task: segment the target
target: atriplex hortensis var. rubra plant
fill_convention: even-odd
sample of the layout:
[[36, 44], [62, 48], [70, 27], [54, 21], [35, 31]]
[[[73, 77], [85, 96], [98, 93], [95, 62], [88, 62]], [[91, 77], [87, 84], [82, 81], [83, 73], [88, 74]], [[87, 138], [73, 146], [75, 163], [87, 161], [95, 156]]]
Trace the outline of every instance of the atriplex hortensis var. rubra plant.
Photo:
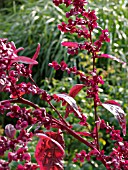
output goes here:
[[[0, 110], [1, 114], [5, 114], [11, 119], [16, 118], [16, 125], [8, 124], [5, 127], [5, 136], [0, 136], [0, 154], [4, 159], [5, 152], [8, 156], [6, 160], [2, 159], [0, 161], [0, 170], [10, 170], [10, 163], [15, 162], [20, 162], [15, 169], [18, 170], [26, 170], [30, 169], [33, 170], [37, 169], [46, 170], [62, 170], [63, 168], [62, 160], [64, 157], [64, 141], [62, 133], [65, 132], [71, 135], [82, 143], [89, 147], [90, 151], [87, 153], [84, 149], [79, 153], [77, 153], [73, 160], [74, 162], [79, 161], [84, 162], [84, 160], [90, 161], [91, 156], [95, 156], [96, 160], [101, 161], [108, 170], [116, 169], [117, 170], [124, 170], [128, 169], [128, 142], [121, 137], [120, 130], [116, 130], [98, 116], [97, 107], [102, 106], [113, 114], [120, 124], [124, 137], [126, 134], [126, 124], [125, 113], [121, 108], [120, 104], [113, 100], [109, 100], [104, 103], [100, 102], [98, 86], [100, 84], [104, 84], [102, 77], [98, 75], [95, 62], [96, 58], [109, 58], [123, 64], [127, 64], [115, 57], [108, 54], [100, 54], [100, 50], [102, 46], [103, 42], [110, 42], [108, 30], [107, 29], [103, 30], [97, 23], [97, 17], [94, 10], [86, 10], [87, 0], [53, 0], [54, 4], [58, 6], [63, 3], [68, 7], [71, 6], [70, 11], [65, 14], [68, 19], [68, 23], [63, 22], [58, 26], [59, 30], [65, 33], [76, 34], [80, 40], [82, 37], [82, 42], [62, 42], [62, 46], [67, 46], [69, 55], [77, 55], [80, 50], [86, 50], [92, 61], [93, 69], [89, 71], [87, 75], [83, 72], [74, 67], [69, 68], [67, 64], [63, 61], [59, 64], [55, 61], [54, 61], [48, 65], [52, 67], [56, 70], [66, 71], [68, 76], [71, 74], [77, 75], [82, 83], [80, 84], [76, 84], [70, 89], [69, 94], [64, 93], [51, 95], [47, 93], [44, 89], [39, 88], [32, 78], [32, 69], [33, 65], [38, 64], [37, 59], [40, 49], [40, 43], [32, 59], [24, 56], [19, 56], [18, 52], [24, 48], [16, 48], [14, 42], [8, 42], [7, 39], [0, 39], [0, 90], [3, 94], [8, 93], [10, 98], [0, 102]], [[86, 88], [85, 98], [92, 98], [94, 102], [94, 119], [95, 125], [92, 131], [90, 130], [86, 115], [82, 113], [80, 107], [76, 104], [75, 97], [81, 89]], [[99, 138], [99, 130], [106, 129], [106, 133], [110, 135], [110, 139], [115, 142], [115, 146], [109, 155], [105, 155], [105, 151], [100, 149]], [[39, 95], [40, 99], [48, 103], [49, 107], [58, 115], [58, 119], [48, 113], [46, 108], [41, 107], [30, 101], [24, 98], [25, 94]], [[28, 150], [28, 143], [32, 140], [35, 135], [40, 138], [35, 150], [35, 157], [37, 161], [37, 164], [31, 162], [31, 156]], [[67, 122], [67, 118], [71, 112], [75, 118], [79, 120], [79, 124], [89, 130], [87, 131], [77, 132], [73, 129], [72, 125]], [[53, 100], [57, 102], [62, 102], [62, 106], [66, 107], [66, 111], [65, 115], [60, 114], [59, 109], [55, 108], [53, 104]], [[97, 40], [93, 40], [92, 35], [94, 29], [98, 29], [101, 34]], [[27, 78], [30, 82], [21, 82], [21, 77]], [[45, 132], [39, 130], [42, 126], [46, 128]], [[52, 128], [57, 129], [57, 131], [52, 131]], [[30, 130], [34, 127], [36, 127], [34, 131]], [[29, 106], [28, 110], [25, 106]]]

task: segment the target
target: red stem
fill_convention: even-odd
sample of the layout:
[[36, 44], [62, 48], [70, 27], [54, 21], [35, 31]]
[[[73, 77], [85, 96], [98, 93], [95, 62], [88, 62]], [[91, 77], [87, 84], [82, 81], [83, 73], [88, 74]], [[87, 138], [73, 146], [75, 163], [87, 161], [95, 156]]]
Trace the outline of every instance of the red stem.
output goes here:
[[[98, 124], [97, 123], [98, 119], [97, 110], [96, 111], [97, 105], [95, 101], [95, 97], [93, 98], [94, 102], [94, 109], [95, 119], [96, 133], [96, 140], [95, 138], [96, 142], [96, 144], [98, 151], [99, 149], [99, 142], [98, 129]], [[94, 52], [92, 52], [93, 62], [93, 72], [95, 72], [95, 56]], [[93, 46], [92, 40], [92, 37], [91, 30], [90, 31], [90, 41]]]
[[69, 126], [65, 120], [64, 119], [59, 112], [51, 103], [52, 102], [48, 102], [48, 103], [54, 110], [58, 115], [61, 121], [67, 126]]
[[30, 80], [35, 84], [33, 85], [37, 86], [36, 82], [33, 80], [35, 79], [33, 79], [31, 74], [29, 74], [29, 75]]
[[[88, 146], [89, 147], [93, 150], [96, 150], [99, 155], [100, 155], [100, 151], [96, 149], [93, 145], [84, 139], [80, 136], [73, 130], [66, 125], [65, 125], [54, 118], [52, 120], [53, 123], [58, 124], [61, 128], [65, 130], [71, 135], [81, 142]], [[5, 100], [0, 102], [1, 104], [6, 102], [15, 103], [21, 103], [26, 104], [33, 107], [33, 108], [38, 109], [39, 109], [39, 106], [38, 106], [31, 102], [23, 98], [17, 98], [19, 99], [15, 99]], [[101, 156], [101, 160], [105, 167], [106, 167], [106, 162]], [[53, 109], [59, 113], [52, 104], [48, 103], [52, 106]]]
[[[99, 145], [99, 141], [98, 128], [98, 122], [97, 124], [98, 118], [97, 112], [96, 108], [97, 110], [97, 105], [95, 101], [95, 95], [93, 99], [94, 99], [94, 110], [95, 120], [96, 134], [96, 144], [98, 151], [100, 149]], [[95, 70], [95, 61], [94, 52], [93, 55], [93, 73]]]
[[2, 101], [0, 101], [1, 104], [4, 103], [8, 102], [13, 103], [20, 103], [25, 104], [31, 106], [36, 109], [40, 109], [40, 107], [33, 103], [23, 98], [19, 98], [15, 99], [11, 99]]
[[[67, 132], [78, 140], [83, 143], [89, 147], [93, 150], [97, 151], [97, 152], [100, 156], [100, 151], [97, 149], [90, 143], [80, 136], [73, 130], [67, 126], [64, 125], [59, 122], [55, 119], [52, 121], [62, 127], [62, 129], [68, 130], [67, 131]], [[105, 159], [101, 157], [101, 160], [105, 167], [106, 167], [106, 160]]]
[[96, 141], [97, 149], [99, 150], [100, 149], [99, 146], [99, 141], [98, 128], [98, 124], [97, 120], [98, 122], [98, 117], [96, 109], [97, 107], [94, 101], [94, 107], [95, 119], [96, 133]]

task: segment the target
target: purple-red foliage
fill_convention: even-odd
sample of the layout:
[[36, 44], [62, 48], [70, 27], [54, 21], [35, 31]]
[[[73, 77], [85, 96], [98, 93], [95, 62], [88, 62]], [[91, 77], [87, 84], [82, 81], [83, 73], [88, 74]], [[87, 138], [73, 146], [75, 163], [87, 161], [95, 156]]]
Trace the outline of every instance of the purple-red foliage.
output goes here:
[[[25, 56], [19, 56], [18, 52], [24, 49], [22, 47], [17, 49], [13, 42], [8, 42], [7, 39], [0, 39], [0, 92], [8, 93], [9, 99], [0, 102], [0, 113], [6, 115], [11, 119], [15, 119], [16, 123], [13, 125], [8, 123], [5, 127], [5, 136], [0, 136], [0, 154], [3, 158], [6, 153], [8, 157], [7, 161], [0, 159], [0, 170], [9, 170], [10, 162], [19, 162], [15, 170], [29, 170], [27, 169], [35, 170], [39, 168], [42, 170], [48, 170], [53, 169], [58, 170], [62, 170], [63, 168], [62, 160], [64, 156], [64, 141], [62, 133], [64, 132], [68, 133], [90, 148], [89, 152], [82, 150], [79, 154], [78, 152], [73, 160], [75, 162], [79, 160], [82, 162], [86, 161], [90, 161], [92, 156], [96, 158], [96, 160], [101, 161], [108, 170], [116, 169], [117, 170], [128, 170], [128, 142], [124, 140], [120, 133], [120, 130], [115, 130], [113, 126], [112, 127], [102, 119], [101, 120], [97, 112], [97, 107], [102, 106], [113, 114], [118, 121], [122, 129], [124, 135], [126, 135], [126, 123], [125, 114], [120, 105], [120, 104], [113, 100], [109, 100], [104, 103], [100, 102], [99, 91], [99, 84], [103, 85], [104, 81], [101, 76], [98, 75], [95, 59], [105, 58], [109, 58], [118, 62], [125, 64], [123, 61], [109, 54], [103, 54], [99, 55], [99, 52], [104, 42], [110, 43], [109, 33], [107, 29], [102, 29], [97, 22], [98, 19], [94, 10], [88, 10], [84, 8], [88, 1], [84, 0], [53, 0], [54, 4], [57, 6], [64, 3], [71, 10], [65, 14], [68, 19], [67, 23], [63, 22], [58, 25], [58, 29], [63, 32], [77, 35], [80, 40], [82, 37], [82, 42], [63, 41], [61, 45], [67, 47], [69, 55], [77, 55], [80, 50], [86, 50], [91, 57], [93, 64], [93, 69], [86, 74], [75, 67], [70, 67], [62, 60], [60, 64], [54, 60], [48, 65], [56, 70], [66, 71], [68, 75], [73, 74], [79, 77], [79, 80], [83, 83], [74, 85], [69, 91], [69, 95], [65, 93], [61, 94], [56, 94], [50, 95], [44, 90], [38, 87], [32, 78], [32, 69], [34, 65], [38, 64], [37, 59], [40, 49], [40, 45], [39, 43], [35, 53], [31, 59]], [[80, 106], [78, 106], [74, 98], [84, 87], [86, 91], [85, 98], [92, 98], [94, 102], [94, 121], [95, 125], [92, 131], [88, 125], [88, 120], [85, 114], [82, 113]], [[104, 129], [111, 139], [115, 143], [112, 152], [107, 155], [105, 151], [100, 149], [99, 138], [99, 130], [103, 130]], [[58, 116], [56, 119], [54, 115], [50, 115], [44, 107], [43, 108], [24, 98], [25, 94], [38, 95], [41, 100], [45, 101]], [[78, 120], [81, 126], [86, 126], [87, 131], [74, 132], [72, 125], [66, 119], [71, 112]], [[31, 162], [31, 156], [28, 150], [28, 142], [31, 142], [34, 136], [36, 136], [40, 138], [35, 150], [35, 157], [37, 161], [37, 164]], [[52, 103], [52, 99], [57, 102], [62, 102], [62, 106], [65, 106], [66, 113], [63, 115], [57, 110]], [[101, 34], [97, 40], [92, 40], [92, 33], [94, 29], [99, 29]], [[29, 82], [21, 81], [20, 77], [28, 78]], [[38, 129], [43, 126], [46, 128], [45, 132]], [[56, 128], [57, 132], [52, 131], [52, 128]], [[30, 130], [34, 127], [34, 131]]]

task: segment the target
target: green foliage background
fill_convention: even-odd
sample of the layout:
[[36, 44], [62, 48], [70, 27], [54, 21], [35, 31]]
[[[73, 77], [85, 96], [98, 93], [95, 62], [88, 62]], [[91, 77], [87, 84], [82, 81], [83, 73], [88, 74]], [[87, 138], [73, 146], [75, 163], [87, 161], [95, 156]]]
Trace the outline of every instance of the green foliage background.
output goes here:
[[[53, 94], [57, 92], [64, 92], [68, 93], [70, 88], [76, 83], [80, 83], [77, 77], [72, 77], [68, 78], [67, 74], [61, 72], [57, 73], [55, 71], [48, 67], [48, 63], [54, 60], [58, 61], [65, 60], [69, 66], [77, 66], [81, 70], [87, 72], [92, 68], [90, 56], [88, 56], [86, 52], [81, 52], [76, 56], [72, 57], [68, 55], [65, 48], [61, 46], [61, 42], [68, 39], [68, 40], [75, 41], [79, 39], [75, 36], [65, 35], [57, 29], [57, 25], [63, 21], [67, 21], [64, 15], [67, 10], [66, 6], [55, 7], [51, 0], [9, 0], [0, 0], [0, 37], [8, 38], [9, 41], [14, 41], [17, 47], [23, 46], [26, 49], [20, 54], [27, 56], [32, 57], [35, 51], [38, 41], [41, 45], [41, 51], [38, 59], [39, 65], [34, 67], [33, 76], [38, 85], [42, 88]], [[127, 0], [89, 0], [88, 8], [95, 9], [99, 18], [99, 25], [104, 29], [108, 28], [110, 32], [111, 43], [109, 44], [105, 43], [101, 51], [115, 56], [128, 63], [128, 11], [128, 5]], [[128, 69], [115, 61], [104, 59], [97, 60], [98, 70], [105, 80], [105, 85], [100, 87], [100, 96], [102, 102], [108, 99], [116, 99], [122, 106], [125, 112], [128, 113]], [[82, 164], [80, 163], [73, 164], [72, 159], [77, 151], [78, 152], [83, 149], [88, 149], [70, 136], [65, 134], [66, 146], [66, 155], [64, 163], [66, 170], [71, 170], [75, 168], [76, 170], [85, 169], [92, 170], [99, 169], [104, 169], [100, 163], [94, 163], [94, 160], [88, 163], [86, 162]], [[85, 98], [85, 90], [81, 91], [75, 99], [81, 107], [83, 112], [88, 116], [88, 120], [92, 129], [94, 124], [90, 123], [94, 121], [93, 114], [93, 106], [92, 101]], [[101, 147], [107, 150], [106, 154], [108, 154], [113, 145], [104, 131], [100, 133], [100, 139]], [[99, 107], [98, 114], [105, 120], [114, 125], [119, 129], [118, 123], [112, 115]], [[73, 128], [78, 131], [87, 129], [81, 129], [76, 120], [71, 113], [68, 119], [69, 122], [73, 124]], [[46, 103], [35, 97], [34, 99], [30, 95], [29, 99], [41, 106], [46, 106]], [[30, 150], [33, 156], [34, 149], [37, 142], [36, 138], [30, 145]], [[2, 117], [0, 120], [4, 127], [6, 123]], [[2, 100], [8, 97], [3, 94], [0, 98]], [[61, 107], [60, 112], [64, 115], [64, 108]], [[94, 40], [98, 35], [97, 31], [94, 33]], [[55, 107], [60, 106], [59, 104], [54, 103]], [[50, 111], [49, 107], [46, 111]], [[128, 114], [127, 116], [127, 123], [128, 121]], [[124, 138], [127, 139], [128, 135]]]

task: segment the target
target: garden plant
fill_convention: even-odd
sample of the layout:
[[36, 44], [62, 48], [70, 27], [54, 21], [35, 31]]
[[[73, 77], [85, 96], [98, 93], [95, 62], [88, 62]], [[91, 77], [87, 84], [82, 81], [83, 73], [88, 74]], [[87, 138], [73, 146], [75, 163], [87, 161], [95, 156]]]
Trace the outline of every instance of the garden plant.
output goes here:
[[[67, 22], [63, 22], [58, 25], [58, 29], [64, 33], [78, 36], [78, 42], [64, 41], [60, 44], [68, 48], [68, 54], [73, 56], [78, 54], [81, 51], [87, 51], [87, 55], [90, 57], [89, 59], [92, 64], [92, 70], [85, 70], [85, 72], [78, 70], [76, 66], [70, 68], [65, 61], [48, 63], [50, 64], [48, 65], [58, 71], [66, 72], [69, 78], [71, 74], [77, 77], [81, 83], [74, 85], [69, 91], [69, 93], [60, 93], [50, 94], [39, 87], [32, 77], [32, 70], [33, 66], [39, 64], [36, 60], [40, 51], [40, 44], [38, 44], [35, 54], [32, 58], [18, 55], [18, 54], [23, 48], [21, 47], [17, 49], [14, 42], [10, 42], [5, 38], [0, 38], [0, 90], [1, 94], [8, 93], [8, 99], [0, 101], [0, 113], [10, 118], [10, 123], [5, 126], [5, 135], [0, 137], [0, 152], [1, 156], [0, 165], [0, 170], [7, 170], [11, 169], [11, 162], [18, 162], [16, 170], [27, 170], [29, 169], [34, 170], [38, 169], [45, 170], [60, 170], [64, 169], [63, 165], [63, 161], [65, 154], [65, 143], [63, 135], [69, 134], [85, 146], [89, 148], [89, 152], [84, 148], [78, 153], [74, 157], [73, 161], [75, 162], [79, 161], [83, 163], [85, 160], [89, 162], [93, 159], [102, 163], [107, 170], [128, 170], [128, 142], [122, 137], [126, 135], [126, 115], [121, 106], [116, 100], [108, 100], [104, 102], [101, 102], [99, 95], [100, 94], [99, 87], [105, 83], [97, 68], [96, 61], [104, 58], [107, 60], [114, 60], [124, 66], [126, 63], [112, 55], [100, 52], [103, 43], [105, 42], [109, 43], [110, 41], [108, 29], [102, 29], [97, 21], [98, 19], [95, 10], [87, 9], [87, 0], [53, 0], [53, 3], [57, 6], [64, 3], [67, 8], [68, 12], [66, 12]], [[94, 113], [94, 119], [93, 128], [89, 124], [87, 115], [82, 112], [82, 108], [76, 103], [75, 98], [82, 89], [85, 89], [85, 100], [91, 99], [93, 102], [93, 106], [92, 110]], [[103, 107], [112, 114], [117, 119], [122, 131], [116, 129], [98, 115], [98, 107]], [[108, 155], [106, 151], [101, 148], [99, 140], [99, 131], [105, 131], [106, 133], [114, 143], [112, 150]], [[38, 96], [41, 100], [48, 104], [48, 107], [51, 108], [52, 112], [47, 111], [47, 108], [40, 106], [25, 98], [30, 94], [34, 96]], [[32, 155], [29, 151], [28, 145], [36, 135], [39, 140], [35, 148], [35, 158], [38, 163], [33, 163], [31, 159]], [[76, 118], [78, 124], [82, 127], [83, 131], [76, 131], [68, 120], [69, 115]], [[55, 107], [54, 102], [61, 102], [62, 106]], [[95, 39], [96, 32], [100, 33], [98, 39]], [[66, 108], [64, 113], [60, 112], [61, 108], [62, 107]], [[15, 119], [15, 124], [11, 124], [11, 120]], [[45, 130], [42, 129], [43, 126]]]

